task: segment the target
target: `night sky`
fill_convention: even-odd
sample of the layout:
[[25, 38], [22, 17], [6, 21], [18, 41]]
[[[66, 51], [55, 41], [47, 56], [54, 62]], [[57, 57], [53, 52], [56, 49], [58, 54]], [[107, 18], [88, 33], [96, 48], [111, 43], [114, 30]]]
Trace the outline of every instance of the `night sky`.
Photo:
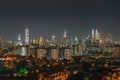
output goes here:
[[54, 35], [57, 37], [62, 37], [65, 28], [66, 28], [68, 36], [70, 37], [75, 35], [79, 37], [77, 38], [83, 38], [90, 34], [91, 33], [91, 29], [95, 28], [99, 29], [98, 30], [102, 35], [102, 37], [109, 33], [113, 35], [114, 39], [119, 40], [120, 40], [120, 0], [0, 0], [0, 35], [10, 40], [17, 40], [17, 35], [20, 33], [24, 38], [24, 30], [26, 26], [29, 27], [30, 31], [30, 37], [37, 37], [42, 36], [46, 38], [51, 36]]

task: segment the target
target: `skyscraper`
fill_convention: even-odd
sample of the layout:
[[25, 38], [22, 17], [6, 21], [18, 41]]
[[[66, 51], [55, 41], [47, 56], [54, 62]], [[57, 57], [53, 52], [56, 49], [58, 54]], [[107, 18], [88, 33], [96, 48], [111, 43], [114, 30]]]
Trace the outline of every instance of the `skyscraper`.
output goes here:
[[95, 35], [94, 34], [94, 29], [92, 29], [92, 31], [91, 36], [93, 40]]
[[39, 45], [43, 45], [43, 38], [44, 37], [40, 36], [39, 41]]
[[39, 39], [37, 37], [35, 40], [35, 44], [39, 44]]
[[100, 39], [100, 35], [97, 30], [96, 28], [95, 33], [95, 39], [99, 40]]
[[29, 29], [27, 27], [25, 30], [25, 45], [29, 45]]
[[63, 37], [66, 38], [67, 36], [67, 34], [66, 29], [65, 29]]
[[92, 29], [91, 36], [92, 40], [99, 40], [100, 38], [100, 32], [99, 34], [96, 28], [96, 30]]
[[63, 42], [64, 46], [67, 46], [69, 41], [68, 40], [66, 29], [64, 31], [63, 38]]
[[21, 35], [19, 33], [18, 38], [18, 45], [22, 45]]
[[51, 40], [53, 44], [54, 42], [55, 44], [56, 39], [55, 41], [55, 36], [52, 36]]

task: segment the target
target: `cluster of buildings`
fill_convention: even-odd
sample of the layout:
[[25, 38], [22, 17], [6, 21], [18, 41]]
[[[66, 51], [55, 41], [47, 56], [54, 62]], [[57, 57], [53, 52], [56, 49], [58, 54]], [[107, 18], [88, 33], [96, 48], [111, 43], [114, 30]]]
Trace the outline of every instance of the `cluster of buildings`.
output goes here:
[[7, 48], [9, 44], [7, 44], [11, 42], [9, 42], [5, 39], [2, 37], [0, 37], [0, 52], [2, 52], [2, 50], [7, 49]]
[[[59, 39], [56, 38], [56, 36], [53, 36], [49, 39], [45, 39], [44, 40], [42, 36], [35, 38], [30, 38], [29, 31], [28, 27], [25, 30], [25, 40], [23, 41], [20, 34], [18, 36], [17, 42], [12, 43], [14, 42], [4, 40], [3, 38], [0, 38], [0, 50], [2, 51], [0, 55], [0, 67], [4, 69], [0, 69], [1, 74], [0, 77], [4, 77], [3, 76], [8, 78], [12, 76], [14, 78], [23, 77], [31, 78], [31, 74], [33, 79], [35, 78], [39, 78], [41, 80], [45, 79], [49, 80], [64, 79], [69, 79], [74, 80], [72, 79], [84, 80], [82, 79], [87, 80], [89, 79], [94, 80], [98, 79], [99, 80], [103, 79], [108, 80], [115, 79], [119, 80], [120, 77], [119, 72], [120, 68], [118, 67], [120, 64], [120, 42], [118, 41], [114, 41], [110, 33], [105, 38], [101, 38], [100, 33], [95, 29], [92, 30], [90, 35], [83, 39], [80, 39], [76, 36], [72, 37], [74, 38], [69, 38], [65, 29], [63, 36]], [[4, 54], [3, 52], [4, 50], [5, 52]]]
[[72, 56], [83, 55], [89, 55], [106, 56], [120, 56], [120, 42], [118, 41], [113, 41], [111, 34], [108, 34], [106, 38], [102, 39], [101, 40], [100, 33], [96, 30], [98, 29], [92, 29], [90, 36], [89, 36], [84, 39], [78, 39], [77, 35], [72, 38], [68, 38], [66, 30], [65, 30], [63, 35], [60, 39], [56, 39], [56, 36], [52, 36], [51, 39], [43, 39], [43, 37], [42, 36], [35, 38], [30, 38], [29, 35], [29, 30], [27, 27], [25, 30], [25, 39], [26, 40], [22, 41], [20, 33], [18, 36], [18, 41], [13, 45], [18, 47], [18, 49], [15, 49], [15, 53], [16, 53], [23, 56], [29, 56], [38, 57], [36, 58], [41, 59], [45, 57], [48, 59], [72, 59]]

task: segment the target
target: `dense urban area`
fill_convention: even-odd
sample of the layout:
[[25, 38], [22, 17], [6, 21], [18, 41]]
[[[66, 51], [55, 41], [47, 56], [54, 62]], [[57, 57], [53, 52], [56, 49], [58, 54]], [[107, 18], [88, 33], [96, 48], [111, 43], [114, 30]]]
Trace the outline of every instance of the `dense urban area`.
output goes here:
[[60, 38], [56, 38], [56, 36], [54, 35], [50, 37], [52, 38], [47, 39], [43, 39], [43, 37], [42, 36], [34, 38], [30, 38], [29, 31], [28, 27], [25, 30], [25, 38], [24, 42], [21, 38], [21, 36], [19, 33], [17, 41], [7, 41], [6, 39], [0, 38], [0, 79], [7, 80], [5, 79], [14, 80], [120, 80], [120, 41], [115, 41], [110, 33], [105, 38], [101, 38], [102, 34], [101, 36], [97, 29], [92, 29], [92, 30], [86, 38], [80, 39], [76, 36], [74, 36], [70, 38], [67, 36], [67, 33], [65, 29], [63, 36]]

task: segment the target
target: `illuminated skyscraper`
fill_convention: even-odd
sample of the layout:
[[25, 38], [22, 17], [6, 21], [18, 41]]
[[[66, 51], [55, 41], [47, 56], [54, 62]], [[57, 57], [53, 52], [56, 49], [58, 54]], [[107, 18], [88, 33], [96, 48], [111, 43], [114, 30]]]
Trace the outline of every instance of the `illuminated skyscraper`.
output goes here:
[[66, 29], [65, 28], [63, 38], [63, 42], [64, 46], [67, 46], [68, 44], [68, 40], [69, 42], [67, 35]]
[[66, 29], [65, 29], [63, 37], [66, 38], [67, 36], [67, 34]]
[[20, 55], [25, 56], [26, 56], [26, 47], [22, 47], [22, 54]]
[[35, 40], [35, 44], [39, 44], [39, 39], [37, 37]]
[[43, 38], [44, 37], [40, 36], [39, 41], [39, 45], [43, 45]]
[[97, 30], [96, 28], [95, 33], [95, 39], [99, 40], [100, 39], [100, 35]]
[[21, 35], [19, 33], [18, 38], [18, 45], [22, 45]]
[[30, 39], [30, 44], [33, 44], [33, 39]]
[[29, 45], [29, 29], [27, 27], [25, 30], [25, 45]]
[[78, 40], [77, 36], [75, 36], [73, 42], [74, 40], [74, 45], [78, 45], [79, 44], [79, 40]]
[[93, 41], [93, 39], [97, 40], [95, 39], [99, 40], [100, 38], [100, 32], [99, 34], [96, 28], [96, 30], [92, 29], [91, 37]]
[[94, 29], [92, 29], [92, 31], [91, 35], [92, 39], [93, 39], [95, 35], [94, 34]]
[[51, 42], [50, 40], [51, 44], [49, 45], [54, 46], [55, 46], [56, 41], [55, 36], [52, 36], [51, 38]]
[[54, 42], [55, 44], [56, 39], [55, 41], [55, 36], [52, 36], [51, 40], [53, 44]]
[[33, 44], [36, 44], [36, 40], [37, 39], [33, 38]]

